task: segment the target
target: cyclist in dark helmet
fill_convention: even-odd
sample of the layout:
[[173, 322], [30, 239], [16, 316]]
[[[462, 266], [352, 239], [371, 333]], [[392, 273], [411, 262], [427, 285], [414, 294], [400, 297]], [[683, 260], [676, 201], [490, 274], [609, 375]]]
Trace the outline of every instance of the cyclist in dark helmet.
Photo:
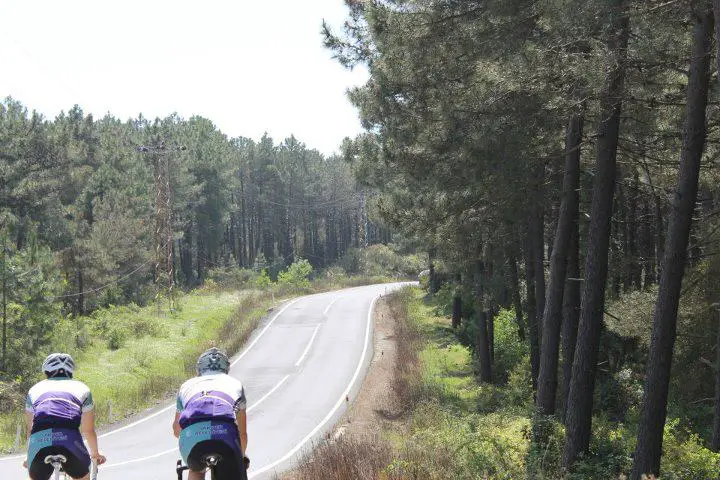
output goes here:
[[177, 410], [173, 428], [175, 436], [179, 438], [180, 453], [190, 471], [188, 480], [203, 480], [206, 466], [202, 461], [203, 456], [210, 454], [219, 454], [223, 459], [214, 469], [217, 480], [245, 480], [247, 476], [246, 471], [247, 425], [245, 392], [241, 382], [228, 375], [230, 364], [227, 354], [216, 348], [211, 348], [200, 355], [196, 364], [197, 376], [186, 381], [180, 388], [177, 399]]
[[[106, 459], [99, 453], [94, 421], [94, 405], [92, 395], [88, 387], [82, 382], [73, 379], [75, 364], [71, 356], [64, 353], [53, 353], [48, 356], [43, 363], [42, 369], [47, 378], [33, 386], [29, 391], [26, 402], [26, 414], [29, 436], [27, 460], [24, 465], [28, 468], [31, 480], [48, 480], [53, 472], [53, 467], [44, 461], [48, 455], [63, 455], [66, 459], [63, 469], [72, 479], [83, 480], [89, 479], [89, 470], [91, 459], [98, 464], [104, 463]], [[83, 442], [84, 437], [90, 449], [89, 454]]]

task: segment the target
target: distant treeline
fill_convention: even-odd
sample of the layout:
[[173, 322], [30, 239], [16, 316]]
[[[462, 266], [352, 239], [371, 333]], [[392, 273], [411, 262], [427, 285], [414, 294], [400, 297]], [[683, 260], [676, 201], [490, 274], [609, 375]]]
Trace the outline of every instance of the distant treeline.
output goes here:
[[[3, 246], [0, 270], [4, 353], [8, 338], [14, 339], [10, 349], [38, 348], [57, 315], [78, 315], [107, 304], [142, 303], [153, 296], [156, 258], [156, 162], [160, 155], [167, 155], [171, 196], [172, 254], [175, 282], [180, 288], [200, 285], [210, 269], [220, 267], [267, 268], [271, 277], [298, 258], [308, 259], [315, 267], [328, 266], [348, 250], [388, 239], [389, 232], [368, 220], [368, 195], [358, 187], [348, 166], [336, 157], [328, 158], [291, 137], [277, 144], [267, 134], [257, 142], [247, 138], [228, 138], [209, 120], [198, 116], [186, 120], [175, 115], [152, 121], [142, 117], [124, 121], [109, 115], [97, 120], [76, 106], [51, 121], [9, 98], [0, 103], [0, 242]], [[152, 147], [143, 152], [137, 148]]]

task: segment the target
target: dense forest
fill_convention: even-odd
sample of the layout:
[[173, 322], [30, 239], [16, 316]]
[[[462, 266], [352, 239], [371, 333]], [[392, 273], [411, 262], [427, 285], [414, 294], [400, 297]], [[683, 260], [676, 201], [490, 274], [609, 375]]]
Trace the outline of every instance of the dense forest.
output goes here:
[[[359, 188], [347, 164], [337, 157], [327, 158], [291, 137], [277, 144], [267, 135], [257, 141], [246, 138], [228, 138], [204, 117], [185, 119], [175, 116], [151, 121], [142, 117], [124, 122], [110, 115], [98, 120], [75, 107], [49, 121], [10, 97], [0, 103], [0, 271], [2, 311], [2, 353], [0, 357], [0, 379], [13, 379], [37, 368], [25, 351], [42, 352], [59, 317], [84, 315], [106, 305], [145, 304], [157, 295], [156, 276], [171, 271], [175, 287], [188, 289], [201, 284], [212, 269], [233, 267], [266, 270], [271, 278], [298, 259], [307, 259], [314, 267], [327, 267], [349, 250], [388, 239], [389, 231], [368, 219], [371, 197], [367, 189]], [[171, 269], [158, 268], [160, 251], [168, 251]], [[158, 206], [161, 202], [166, 208], [163, 218], [171, 223], [163, 232]], [[158, 196], [164, 181], [169, 198]], [[160, 291], [169, 279], [161, 279]]]
[[[542, 455], [553, 432], [562, 431], [561, 467], [572, 473], [580, 460], [611, 466], [602, 472], [639, 479], [645, 474], [660, 475], [664, 436], [672, 429], [717, 453], [720, 449], [720, 291], [718, 156], [719, 137], [717, 55], [720, 3], [703, 0], [556, 0], [539, 2], [530, 0], [345, 0], [351, 13], [340, 33], [324, 26], [325, 43], [343, 66], [368, 68], [370, 81], [349, 93], [368, 132], [344, 144], [344, 154], [362, 183], [382, 191], [377, 211], [397, 231], [422, 239], [433, 262], [430, 292], [450, 292], [455, 333], [472, 347], [478, 379], [486, 383], [507, 381], [495, 372], [494, 320], [501, 310], [515, 309], [518, 342], [529, 342], [528, 379], [534, 386], [533, 448]], [[628, 425], [635, 451], [591, 449], [598, 421]], [[541, 471], [530, 471], [529, 478], [544, 478]]]

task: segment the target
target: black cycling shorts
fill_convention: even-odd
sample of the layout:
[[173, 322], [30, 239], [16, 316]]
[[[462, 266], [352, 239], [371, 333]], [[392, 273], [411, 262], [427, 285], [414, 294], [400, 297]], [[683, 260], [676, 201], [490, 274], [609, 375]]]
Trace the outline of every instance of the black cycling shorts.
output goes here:
[[66, 457], [66, 461], [63, 465], [62, 470], [74, 479], [79, 479], [85, 477], [89, 472], [89, 465], [88, 458], [80, 458], [66, 447], [60, 446], [51, 446], [41, 448], [29, 466], [29, 475], [32, 480], [48, 480], [54, 471], [52, 465], [44, 463], [44, 459], [49, 455], [62, 455]]
[[215, 480], [247, 480], [247, 475], [242, 457], [238, 455], [235, 449], [222, 440], [206, 440], [198, 443], [193, 447], [188, 456], [187, 461], [188, 467], [193, 471], [201, 471], [205, 470], [206, 466], [203, 460], [206, 455], [213, 454], [221, 456], [221, 460], [215, 468]]

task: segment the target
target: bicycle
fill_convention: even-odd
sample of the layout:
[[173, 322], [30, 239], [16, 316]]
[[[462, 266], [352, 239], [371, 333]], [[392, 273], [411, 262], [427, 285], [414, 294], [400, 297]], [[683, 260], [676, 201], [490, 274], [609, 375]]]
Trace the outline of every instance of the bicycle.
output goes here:
[[[49, 455], [45, 457], [44, 462], [46, 464], [50, 464], [53, 468], [53, 480], [60, 480], [60, 473], [63, 472], [63, 465], [67, 462], [67, 458], [63, 455], [60, 454], [56, 455]], [[90, 480], [97, 480], [98, 470], [97, 465], [94, 461], [91, 463]], [[68, 477], [64, 474], [65, 478]]]
[[[205, 465], [210, 472], [211, 480], [216, 480], [216, 476], [215, 467], [222, 462], [222, 455], [210, 453], [201, 457], [201, 463]], [[189, 470], [188, 466], [182, 464], [182, 460], [178, 460], [176, 466], [176, 471], [178, 480], [183, 480], [182, 474], [185, 470]], [[247, 471], [250, 462], [248, 457], [243, 457], [245, 468]]]

